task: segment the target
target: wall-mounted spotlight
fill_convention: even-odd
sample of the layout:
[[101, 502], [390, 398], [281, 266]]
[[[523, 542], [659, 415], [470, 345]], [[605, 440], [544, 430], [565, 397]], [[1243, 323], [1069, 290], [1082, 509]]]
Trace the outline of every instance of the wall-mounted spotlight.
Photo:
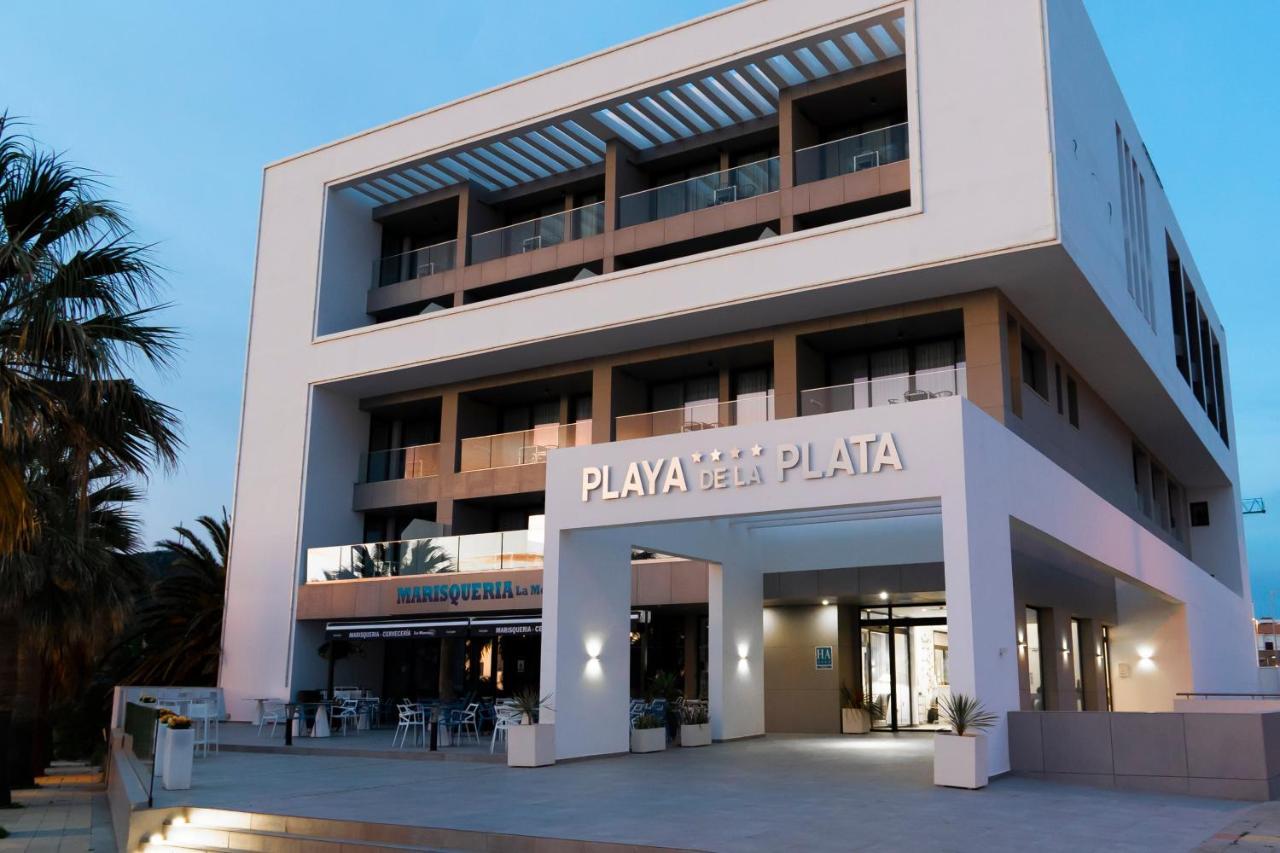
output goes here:
[[588, 677], [597, 678], [602, 674], [602, 670], [601, 663], [599, 659], [603, 645], [602, 640], [598, 637], [590, 637], [586, 639], [585, 647], [588, 659], [585, 668], [585, 673]]
[[889, 599], [889, 593], [886, 591], [880, 591], [879, 596], [880, 600], [884, 601]]
[[830, 600], [824, 597], [821, 601], [822, 606], [829, 606], [830, 604]]

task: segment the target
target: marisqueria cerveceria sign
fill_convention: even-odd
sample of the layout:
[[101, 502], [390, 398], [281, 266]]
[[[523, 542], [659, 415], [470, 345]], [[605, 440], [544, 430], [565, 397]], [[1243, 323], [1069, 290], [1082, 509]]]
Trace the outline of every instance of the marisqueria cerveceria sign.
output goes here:
[[616, 469], [609, 465], [583, 467], [581, 478], [581, 496], [584, 503], [594, 498], [605, 501], [691, 491], [751, 487], [771, 481], [786, 482], [790, 479], [816, 480], [834, 477], [876, 474], [886, 470], [903, 471], [903, 462], [891, 432], [836, 437], [829, 445], [817, 446], [814, 442], [778, 444], [769, 454], [759, 442], [748, 448], [731, 447], [666, 458], [634, 461]]

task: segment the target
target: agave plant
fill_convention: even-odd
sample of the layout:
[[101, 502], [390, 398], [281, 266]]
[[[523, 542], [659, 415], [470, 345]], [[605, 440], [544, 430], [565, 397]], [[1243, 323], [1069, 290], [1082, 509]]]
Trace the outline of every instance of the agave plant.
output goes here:
[[957, 693], [950, 696], [942, 697], [939, 702], [940, 716], [943, 722], [949, 725], [956, 735], [965, 735], [971, 730], [982, 731], [995, 725], [998, 721], [997, 715], [987, 711], [977, 698], [961, 693]]
[[638, 730], [647, 729], [659, 729], [667, 727], [664, 719], [652, 713], [645, 713], [636, 718], [632, 727]]
[[706, 705], [699, 702], [686, 704], [681, 708], [681, 720], [683, 725], [703, 725], [709, 723], [709, 713]]
[[544, 697], [539, 695], [538, 691], [534, 688], [528, 688], [514, 694], [511, 701], [511, 707], [519, 714], [526, 725], [531, 725], [537, 722], [541, 710], [545, 708], [551, 709], [549, 702], [551, 698], [550, 694]]

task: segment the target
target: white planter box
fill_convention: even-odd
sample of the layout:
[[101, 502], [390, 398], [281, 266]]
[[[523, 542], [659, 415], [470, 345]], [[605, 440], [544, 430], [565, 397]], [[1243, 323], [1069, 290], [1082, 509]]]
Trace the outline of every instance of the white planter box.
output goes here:
[[841, 708], [842, 722], [842, 733], [847, 734], [866, 734], [870, 732], [871, 726], [870, 714], [862, 708]]
[[555, 760], [554, 724], [511, 725], [506, 731], [507, 741], [508, 765], [512, 767], [538, 767], [554, 764]]
[[970, 789], [982, 788], [988, 784], [988, 749], [986, 736], [981, 733], [961, 736], [950, 733], [938, 733], [934, 739], [934, 785]]
[[630, 748], [632, 753], [646, 753], [660, 751], [666, 749], [666, 727], [647, 729], [632, 729], [630, 737]]
[[168, 728], [166, 725], [161, 724], [156, 727], [154, 736], [155, 740], [153, 747], [153, 759], [154, 775], [161, 775], [163, 771], [163, 766]]
[[192, 769], [194, 753], [194, 729], [172, 729], [164, 726], [162, 735], [166, 742], [163, 748], [162, 783], [165, 790], [185, 790], [191, 788]]
[[711, 745], [710, 723], [702, 724], [681, 724], [680, 729], [680, 742], [682, 747], [698, 747]]

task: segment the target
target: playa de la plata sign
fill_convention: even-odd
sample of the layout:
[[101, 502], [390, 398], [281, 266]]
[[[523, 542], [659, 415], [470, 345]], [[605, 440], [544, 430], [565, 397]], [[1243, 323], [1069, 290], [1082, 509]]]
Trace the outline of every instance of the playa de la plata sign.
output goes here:
[[581, 471], [581, 498], [584, 503], [594, 499], [607, 501], [691, 491], [751, 487], [770, 482], [786, 482], [790, 479], [816, 480], [845, 476], [874, 475], [886, 470], [901, 471], [904, 466], [892, 432], [838, 436], [828, 445], [811, 442], [778, 444], [771, 453], [758, 442], [747, 448], [733, 447], [661, 458], [632, 461], [625, 466], [584, 466]]

